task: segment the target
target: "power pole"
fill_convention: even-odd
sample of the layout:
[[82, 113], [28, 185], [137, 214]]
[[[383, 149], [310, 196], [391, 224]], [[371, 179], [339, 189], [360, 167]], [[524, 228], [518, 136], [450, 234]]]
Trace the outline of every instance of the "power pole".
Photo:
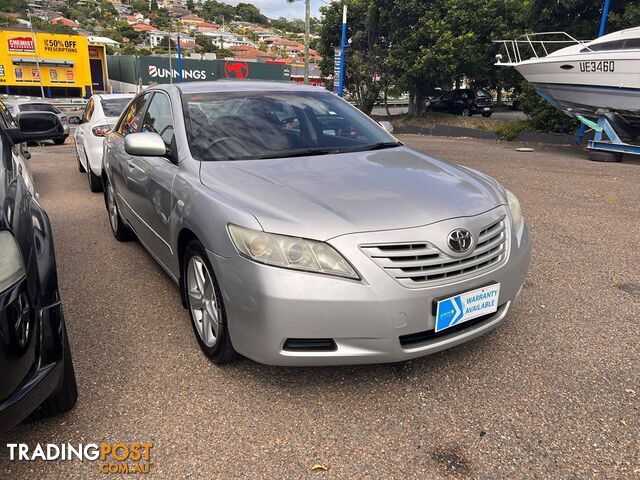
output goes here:
[[309, 83], [309, 59], [310, 27], [310, 0], [305, 0], [305, 28], [304, 61], [304, 82], [307, 86]]
[[31, 36], [34, 45], [34, 49], [35, 61], [38, 74], [38, 80], [40, 85], [41, 95], [42, 98], [45, 98], [45, 94], [43, 85], [37, 48], [37, 39], [33, 29], [31, 14], [29, 5], [27, 5], [27, 11]]

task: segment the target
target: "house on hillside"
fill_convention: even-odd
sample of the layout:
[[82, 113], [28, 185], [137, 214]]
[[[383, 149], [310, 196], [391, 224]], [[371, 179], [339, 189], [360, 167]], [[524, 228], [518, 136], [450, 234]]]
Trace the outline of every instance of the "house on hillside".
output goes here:
[[77, 31], [81, 27], [74, 21], [66, 18], [62, 16], [59, 16], [54, 18], [50, 19], [50, 24], [56, 26], [60, 25], [63, 26], [68, 27], [72, 29]]
[[264, 62], [276, 60], [276, 56], [275, 55], [258, 49], [248, 45], [229, 46], [229, 50], [233, 52], [233, 57], [229, 58], [236, 60], [248, 61], [257, 62]]

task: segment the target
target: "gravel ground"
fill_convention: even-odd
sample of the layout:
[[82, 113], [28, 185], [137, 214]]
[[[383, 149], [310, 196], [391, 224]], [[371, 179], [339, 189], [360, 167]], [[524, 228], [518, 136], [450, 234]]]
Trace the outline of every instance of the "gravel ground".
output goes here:
[[[55, 230], [61, 290], [80, 389], [79, 405], [66, 416], [19, 426], [0, 438], [0, 443], [153, 441], [152, 475], [158, 478], [602, 478], [639, 478], [640, 405], [638, 320], [640, 304], [640, 163], [603, 164], [586, 161], [584, 154], [573, 149], [537, 149], [532, 153], [516, 153], [515, 145], [466, 139], [408, 136], [403, 141], [428, 153], [488, 172], [517, 194], [535, 239], [531, 270], [520, 301], [508, 320], [497, 331], [461, 347], [402, 364], [358, 367], [301, 369], [268, 367], [245, 360], [222, 368], [212, 365], [200, 352], [176, 287], [137, 242], [119, 243], [111, 236], [101, 195], [89, 193], [86, 176], [78, 174], [71, 146], [36, 148], [31, 163], [38, 188]], [[8, 462], [4, 446], [0, 451], [0, 478], [85, 478], [98, 475], [95, 462]], [[325, 465], [328, 471], [311, 471], [315, 463]]]

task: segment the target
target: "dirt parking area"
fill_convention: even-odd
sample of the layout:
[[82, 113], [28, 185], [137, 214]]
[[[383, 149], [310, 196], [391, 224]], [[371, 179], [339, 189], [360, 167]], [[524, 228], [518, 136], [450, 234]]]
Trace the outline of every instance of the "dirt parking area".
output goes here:
[[[137, 242], [119, 243], [111, 236], [102, 196], [89, 192], [86, 175], [78, 173], [72, 145], [34, 148], [31, 164], [36, 184], [54, 228], [62, 296], [81, 395], [77, 407], [65, 416], [19, 426], [0, 438], [0, 442], [54, 443], [153, 442], [151, 478], [635, 478], [639, 477], [640, 385], [640, 162], [607, 164], [589, 162], [583, 153], [571, 148], [538, 148], [532, 153], [517, 153], [514, 144], [451, 138], [404, 136], [400, 140], [429, 154], [476, 168], [495, 177], [518, 196], [535, 239], [531, 267], [519, 304], [499, 329], [471, 343], [415, 361], [390, 365], [301, 369], [269, 367], [245, 360], [220, 368], [210, 363], [198, 349], [187, 312], [181, 308], [178, 289]], [[0, 455], [0, 478], [13, 479], [114, 477], [99, 473], [96, 462], [8, 462], [4, 446]], [[311, 470], [314, 464], [322, 464], [327, 470]]]

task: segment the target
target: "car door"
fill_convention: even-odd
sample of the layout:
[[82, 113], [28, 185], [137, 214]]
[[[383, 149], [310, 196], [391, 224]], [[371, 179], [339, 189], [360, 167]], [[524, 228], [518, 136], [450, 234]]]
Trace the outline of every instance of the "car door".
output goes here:
[[87, 103], [81, 119], [81, 123], [77, 127], [74, 135], [76, 146], [80, 160], [84, 167], [86, 168], [88, 164], [87, 161], [87, 156], [85, 142], [85, 136], [91, 134], [90, 129], [88, 133], [87, 132], [89, 123], [91, 119], [94, 109], [94, 100], [92, 96]]
[[170, 217], [174, 202], [172, 194], [173, 181], [178, 170], [175, 152], [174, 120], [171, 101], [169, 95], [163, 91], [156, 91], [150, 101], [145, 114], [140, 131], [156, 133], [162, 137], [169, 153], [167, 156], [132, 156], [129, 161], [135, 166], [129, 170], [129, 182], [131, 194], [131, 206], [142, 220], [142, 229], [138, 232], [141, 240], [165, 266], [169, 266], [173, 253], [169, 242]]
[[433, 110], [437, 111], [446, 112], [450, 111], [451, 105], [454, 98], [454, 92], [450, 91], [445, 93], [433, 104]]
[[113, 133], [109, 135], [109, 140], [105, 145], [105, 158], [109, 161], [110, 180], [115, 190], [117, 203], [121, 214], [125, 220], [133, 229], [137, 233], [142, 230], [143, 223], [136, 213], [132, 206], [133, 200], [137, 194], [134, 190], [138, 187], [139, 183], [135, 177], [145, 173], [137, 171], [131, 155], [127, 154], [124, 148], [124, 139], [128, 134], [135, 133], [140, 131], [148, 102], [151, 97], [151, 92], [145, 92], [133, 100], [121, 117]]

